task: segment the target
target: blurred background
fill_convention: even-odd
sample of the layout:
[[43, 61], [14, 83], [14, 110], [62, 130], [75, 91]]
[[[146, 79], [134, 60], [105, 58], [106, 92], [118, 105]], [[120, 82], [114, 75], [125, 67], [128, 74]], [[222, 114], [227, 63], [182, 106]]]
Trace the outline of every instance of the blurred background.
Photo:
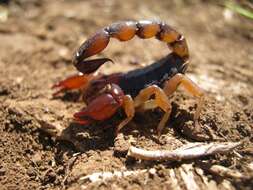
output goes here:
[[[203, 115], [203, 122], [209, 125], [223, 138], [227, 140], [236, 141], [246, 138], [252, 143], [253, 102], [253, 0], [147, 0], [143, 1], [131, 0], [126, 1], [112, 0], [0, 0], [0, 102], [3, 106], [0, 112], [0, 124], [1, 128], [0, 143], [1, 154], [0, 159], [0, 184], [7, 189], [27, 188], [60, 189], [65, 175], [64, 169], [71, 157], [73, 148], [57, 147], [57, 143], [49, 136], [38, 131], [39, 125], [34, 117], [39, 109], [46, 113], [55, 113], [47, 109], [63, 110], [68, 114], [59, 117], [54, 116], [52, 121], [60, 121], [78, 110], [83, 104], [73, 99], [73, 95], [63, 97], [64, 101], [60, 99], [52, 100], [52, 84], [77, 72], [71, 63], [73, 53], [79, 46], [83, 42], [97, 30], [114, 22], [121, 20], [160, 19], [172, 26], [185, 36], [190, 50], [190, 62], [187, 75], [204, 89], [207, 93], [207, 98]], [[166, 55], [169, 51], [166, 45], [154, 39], [142, 40], [135, 37], [132, 41], [122, 42], [112, 39], [106, 50], [98, 56], [111, 58], [116, 64], [107, 64], [102, 67], [101, 71], [108, 73], [119, 71], [126, 71], [145, 66]], [[233, 169], [239, 169], [244, 172], [248, 171], [245, 166], [252, 161], [252, 156], [233, 160], [225, 157], [215, 158], [221, 163]], [[125, 166], [125, 160], [113, 158], [114, 162], [104, 162], [100, 160], [101, 165], [94, 164], [95, 168], [84, 166], [82, 172], [87, 173], [102, 167], [113, 170]], [[171, 98], [176, 105], [180, 105], [182, 109], [192, 110], [193, 100], [177, 94]], [[86, 161], [91, 160], [95, 162], [104, 154], [104, 158], [112, 159], [110, 149], [108, 153], [104, 150], [93, 150], [94, 158], [85, 157]], [[152, 186], [161, 188], [167, 174], [162, 175], [154, 179], [149, 179]], [[230, 189], [237, 188], [250, 189], [250, 183], [238, 183], [232, 180]], [[79, 170], [73, 176], [73, 181], [68, 182], [64, 181], [67, 187], [76, 187], [75, 177], [81, 174]], [[115, 181], [121, 187], [135, 187], [135, 181], [126, 180], [125, 185]], [[141, 177], [138, 188], [144, 188], [145, 179]], [[94, 144], [90, 147], [98, 147], [103, 146], [107, 143]], [[37, 106], [36, 109], [27, 109], [27, 105]], [[107, 184], [104, 188], [111, 188], [111, 184]], [[15, 103], [14, 109], [9, 107]], [[56, 160], [56, 164], [52, 164], [52, 160]], [[24, 110], [20, 116], [20, 110]]]
[[[251, 47], [252, 43], [252, 2], [247, 0], [233, 1], [186, 0], [156, 1], [147, 0], [143, 2], [131, 0], [127, 2], [108, 0], [82, 1], [74, 0], [59, 0], [55, 1], [45, 0], [38, 1], [32, 0], [22, 0], [4, 1], [2, 0], [0, 12], [0, 31], [4, 34], [12, 34], [11, 39], [2, 39], [1, 44], [3, 51], [1, 51], [1, 58], [10, 61], [13, 65], [13, 56], [7, 55], [6, 51], [13, 51], [27, 54], [28, 60], [32, 68], [42, 64], [32, 62], [36, 56], [42, 56], [40, 62], [53, 62], [56, 66], [64, 63], [68, 64], [74, 51], [80, 44], [97, 30], [113, 22], [121, 20], [158, 19], [162, 20], [174, 27], [186, 37], [190, 49], [192, 65], [189, 70], [197, 74], [193, 77], [204, 77], [199, 82], [206, 80], [206, 77], [211, 77], [207, 86], [210, 90], [220, 90], [216, 82], [209, 82], [212, 80], [220, 81], [218, 77], [224, 77], [227, 81], [229, 76], [214, 76], [220, 74], [214, 71], [219, 68], [224, 72], [230, 69], [236, 77], [231, 77], [231, 81], [238, 82], [237, 77], [245, 81], [252, 80], [251, 73], [247, 73], [248, 67], [252, 67], [252, 49]], [[108, 65], [110, 71], [119, 70], [128, 70], [135, 67], [139, 67], [139, 64], [144, 66], [152, 61], [166, 54], [168, 50], [165, 45], [153, 39], [149, 40], [141, 40], [136, 38], [130, 42], [121, 43], [113, 39], [105, 52], [107, 56], [111, 56], [116, 63], [114, 66]], [[48, 51], [45, 56], [40, 50], [41, 46]], [[58, 70], [54, 75], [62, 76], [62, 72]], [[20, 62], [19, 57], [14, 59]], [[243, 72], [243, 76], [239, 76], [241, 72]], [[104, 71], [107, 72], [106, 65]], [[25, 47], [19, 47], [25, 44]]]

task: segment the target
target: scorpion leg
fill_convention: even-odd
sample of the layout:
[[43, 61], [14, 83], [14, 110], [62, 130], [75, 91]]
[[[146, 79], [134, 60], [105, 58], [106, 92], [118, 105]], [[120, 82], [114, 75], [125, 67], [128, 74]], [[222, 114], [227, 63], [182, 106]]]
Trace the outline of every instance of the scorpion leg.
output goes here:
[[198, 121], [200, 114], [200, 112], [204, 102], [204, 92], [201, 88], [185, 75], [179, 73], [177, 74], [167, 81], [165, 83], [164, 87], [164, 91], [168, 97], [170, 95], [179, 87], [177, 86], [182, 85], [185, 90], [193, 96], [198, 98], [198, 101], [196, 111], [194, 117], [194, 121], [197, 128], [198, 124], [197, 121]]
[[117, 127], [116, 132], [117, 135], [118, 133], [125, 125], [131, 121], [134, 116], [135, 113], [134, 102], [131, 97], [130, 95], [125, 95], [123, 99], [123, 104], [122, 106], [126, 114], [127, 118], [122, 121]]
[[[158, 107], [160, 107], [165, 113], [158, 125], [157, 130], [159, 136], [160, 136], [162, 131], [166, 124], [170, 116], [171, 110], [171, 105], [166, 95], [163, 90], [159, 87], [155, 85], [152, 85], [140, 91], [140, 93], [135, 97], [134, 102], [134, 106], [138, 108], [139, 107], [142, 109], [148, 109]], [[152, 95], [155, 95], [154, 100], [149, 100]]]

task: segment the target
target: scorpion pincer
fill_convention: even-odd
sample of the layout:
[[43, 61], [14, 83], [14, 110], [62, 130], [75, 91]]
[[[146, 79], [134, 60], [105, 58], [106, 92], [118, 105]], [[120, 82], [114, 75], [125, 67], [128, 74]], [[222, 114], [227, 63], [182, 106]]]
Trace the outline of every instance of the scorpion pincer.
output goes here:
[[[114, 23], [97, 31], [94, 35], [84, 42], [78, 49], [74, 55], [73, 64], [81, 74], [70, 77], [52, 86], [60, 88], [54, 95], [55, 96], [63, 91], [74, 89], [82, 89], [87, 106], [80, 111], [74, 114], [75, 121], [81, 124], [89, 124], [93, 122], [106, 120], [110, 118], [121, 108], [125, 111], [126, 117], [116, 128], [117, 133], [135, 116], [135, 110], [140, 110], [153, 109], [158, 107], [165, 112], [157, 127], [158, 136], [160, 135], [170, 116], [171, 110], [171, 105], [168, 96], [172, 94], [180, 85], [189, 93], [198, 99], [197, 107], [194, 117], [195, 126], [197, 126], [200, 113], [203, 103], [204, 94], [203, 90], [199, 87], [184, 74], [188, 65], [189, 54], [187, 44], [184, 36], [179, 33], [171, 27], [163, 22], [159, 21], [145, 20], [141, 21], [127, 21]], [[146, 67], [124, 73], [116, 73], [108, 75], [101, 74], [97, 74], [97, 69], [106, 62], [113, 60], [107, 58], [85, 60], [89, 57], [98, 54], [106, 48], [111, 38], [115, 38], [121, 41], [128, 41], [136, 35], [143, 39], [155, 37], [159, 40], [166, 43], [172, 52], [164, 58]]]

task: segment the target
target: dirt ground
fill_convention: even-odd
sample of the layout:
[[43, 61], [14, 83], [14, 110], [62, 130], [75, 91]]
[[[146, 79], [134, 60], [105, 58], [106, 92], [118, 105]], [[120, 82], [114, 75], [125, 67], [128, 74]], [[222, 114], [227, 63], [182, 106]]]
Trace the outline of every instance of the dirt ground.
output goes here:
[[[253, 28], [252, 21], [231, 12], [218, 4], [207, 1], [165, 1], [140, 1], [130, 0], [126, 1], [106, 0], [83, 1], [79, 0], [14, 0], [0, 8], [8, 12], [8, 19], [0, 21], [0, 165], [0, 189], [149, 189], [252, 189], [253, 183], [253, 72]], [[77, 72], [71, 63], [73, 52], [80, 44], [98, 29], [119, 20], [136, 19], [152, 19], [157, 18], [165, 21], [184, 34], [189, 44], [191, 58], [187, 75], [206, 91], [205, 105], [201, 114], [200, 123], [214, 134], [216, 138], [204, 141], [244, 141], [244, 145], [226, 155], [216, 155], [186, 162], [176, 162], [140, 161], [128, 158], [124, 152], [125, 144], [114, 140], [114, 129], [94, 126], [85, 127], [72, 124], [72, 115], [85, 105], [79, 100], [79, 92], [69, 92], [53, 100], [51, 86], [58, 81]], [[173, 108], [172, 116], [159, 141], [155, 132], [161, 114], [159, 110], [138, 114], [130, 124], [123, 131], [125, 141], [146, 149], [161, 149], [172, 150], [188, 142], [196, 142], [187, 129], [193, 127], [192, 120], [196, 100], [179, 89], [171, 98]], [[128, 70], [147, 65], [168, 53], [166, 46], [157, 40], [141, 40], [136, 38], [123, 44], [115, 40], [111, 41], [108, 48], [102, 54], [113, 59], [116, 64], [106, 64], [101, 70], [107, 73]], [[156, 172], [144, 172], [121, 178], [114, 177], [104, 181], [92, 182], [79, 179], [95, 172], [132, 171], [155, 168]], [[201, 162], [210, 165], [220, 165], [242, 174], [243, 178], [210, 172], [206, 167], [202, 167]], [[61, 135], [51, 127], [56, 126], [60, 129], [65, 129]], [[194, 182], [190, 187], [184, 182], [191, 178]], [[119, 120], [120, 114], [113, 119]], [[203, 129], [203, 135], [208, 131]]]

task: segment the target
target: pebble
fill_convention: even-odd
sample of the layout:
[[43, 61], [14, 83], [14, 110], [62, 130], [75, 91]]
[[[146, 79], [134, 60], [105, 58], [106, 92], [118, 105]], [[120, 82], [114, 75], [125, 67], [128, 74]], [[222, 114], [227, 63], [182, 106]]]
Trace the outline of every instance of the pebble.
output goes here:
[[0, 168], [0, 176], [1, 176], [5, 175], [6, 171], [4, 168]]

